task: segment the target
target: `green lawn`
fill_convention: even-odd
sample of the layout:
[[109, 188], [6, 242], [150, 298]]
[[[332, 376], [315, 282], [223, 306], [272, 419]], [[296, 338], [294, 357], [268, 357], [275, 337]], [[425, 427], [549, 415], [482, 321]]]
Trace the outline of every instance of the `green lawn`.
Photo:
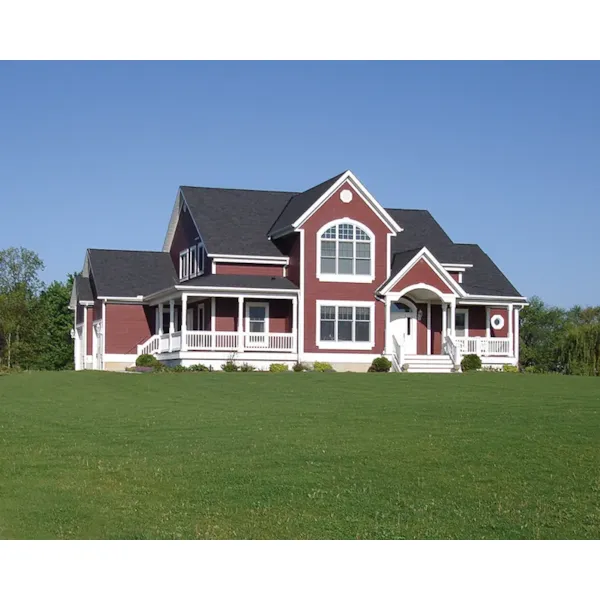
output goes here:
[[0, 538], [600, 538], [600, 380], [593, 378], [480, 373], [472, 375], [202, 373], [149, 375], [61, 372], [0, 376]]

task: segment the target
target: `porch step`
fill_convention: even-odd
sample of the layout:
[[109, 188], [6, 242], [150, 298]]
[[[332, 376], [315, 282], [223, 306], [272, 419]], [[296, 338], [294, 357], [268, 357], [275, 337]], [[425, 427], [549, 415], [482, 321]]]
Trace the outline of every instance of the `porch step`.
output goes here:
[[448, 355], [405, 355], [405, 362], [409, 365], [408, 372], [411, 373], [452, 373], [453, 363]]

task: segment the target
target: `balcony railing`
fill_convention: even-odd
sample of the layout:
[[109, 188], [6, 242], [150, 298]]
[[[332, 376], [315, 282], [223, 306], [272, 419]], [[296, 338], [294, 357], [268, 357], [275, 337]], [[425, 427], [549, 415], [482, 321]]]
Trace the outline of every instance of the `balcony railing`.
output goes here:
[[476, 354], [479, 356], [512, 356], [510, 338], [490, 337], [455, 337], [453, 341], [458, 348], [461, 355], [472, 354]]

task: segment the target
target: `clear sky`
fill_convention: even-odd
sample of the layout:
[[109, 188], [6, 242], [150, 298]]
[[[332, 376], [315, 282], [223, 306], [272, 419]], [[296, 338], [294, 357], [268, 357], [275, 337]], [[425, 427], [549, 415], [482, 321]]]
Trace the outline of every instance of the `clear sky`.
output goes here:
[[0, 248], [22, 245], [39, 253], [46, 265], [44, 280], [64, 279], [67, 273], [81, 269], [86, 247], [161, 250], [178, 185], [191, 185], [301, 191], [350, 168], [385, 207], [427, 208], [456, 242], [479, 243], [525, 296], [536, 294], [553, 305], [600, 304], [600, 63], [417, 62], [355, 63], [168, 63], [72, 63], [0, 63]]

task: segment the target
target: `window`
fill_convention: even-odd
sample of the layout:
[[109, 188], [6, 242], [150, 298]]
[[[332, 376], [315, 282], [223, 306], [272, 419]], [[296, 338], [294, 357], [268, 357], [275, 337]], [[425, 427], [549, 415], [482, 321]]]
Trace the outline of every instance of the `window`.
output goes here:
[[195, 277], [198, 271], [198, 247], [193, 245], [190, 249], [189, 259], [190, 267], [190, 272], [189, 274], [190, 278]]
[[248, 335], [246, 339], [248, 344], [253, 347], [263, 347], [268, 345], [268, 331], [269, 307], [268, 303], [258, 302], [246, 302], [246, 317], [245, 330]]
[[372, 316], [374, 308], [373, 303], [356, 303], [356, 305], [323, 301], [318, 301], [317, 306], [319, 321], [317, 337], [317, 346], [322, 347], [343, 347], [347, 345], [349, 349], [361, 346], [371, 348], [373, 344], [372, 323]]
[[372, 261], [373, 237], [360, 226], [346, 221], [327, 227], [318, 240], [320, 253], [318, 269], [318, 279], [332, 281], [355, 280], [372, 281], [373, 277]]
[[468, 309], [456, 309], [455, 320], [455, 333], [457, 337], [468, 337]]
[[198, 261], [198, 266], [197, 275], [202, 275], [204, 272], [204, 262], [205, 260], [204, 247], [202, 243], [201, 243], [197, 245]]
[[189, 248], [180, 253], [179, 266], [179, 276], [180, 280], [184, 280], [189, 278]]

